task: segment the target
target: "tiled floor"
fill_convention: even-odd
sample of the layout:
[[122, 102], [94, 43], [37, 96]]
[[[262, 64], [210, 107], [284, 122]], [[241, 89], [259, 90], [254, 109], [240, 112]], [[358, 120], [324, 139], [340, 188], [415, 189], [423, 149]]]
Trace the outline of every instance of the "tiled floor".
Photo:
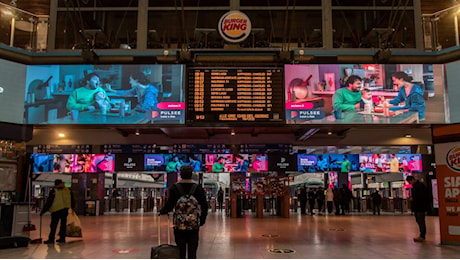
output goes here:
[[[439, 217], [427, 216], [428, 239], [423, 243], [415, 243], [411, 239], [419, 234], [414, 216], [388, 213], [379, 216], [356, 214], [341, 216], [305, 216], [291, 212], [291, 218], [288, 219], [266, 215], [264, 219], [257, 219], [250, 213], [243, 218], [231, 219], [218, 212], [209, 214], [206, 225], [201, 229], [198, 257], [210, 259], [219, 258], [260, 258], [269, 259], [328, 258], [432, 258], [460, 258], [460, 246], [440, 246]], [[80, 216], [83, 228], [83, 238], [69, 238], [66, 244], [47, 245], [43, 244], [31, 244], [26, 248], [6, 249], [0, 250], [0, 258], [26, 259], [31, 258], [57, 258], [61, 259], [80, 258], [104, 259], [115, 258], [149, 258], [151, 247], [157, 245], [157, 225], [158, 217], [153, 213], [112, 213], [102, 216]], [[43, 219], [43, 241], [47, 238], [50, 215], [45, 215]], [[293, 249], [294, 253], [277, 253], [269, 252], [270, 249]], [[31, 232], [31, 239], [40, 237], [38, 230]], [[166, 216], [161, 217], [161, 226], [166, 230]], [[33, 216], [33, 223], [38, 226], [39, 221], [38, 216]], [[163, 232], [160, 237], [166, 242], [167, 233]], [[278, 237], [266, 237], [262, 235], [278, 235]], [[284, 250], [273, 250], [279, 252]]]

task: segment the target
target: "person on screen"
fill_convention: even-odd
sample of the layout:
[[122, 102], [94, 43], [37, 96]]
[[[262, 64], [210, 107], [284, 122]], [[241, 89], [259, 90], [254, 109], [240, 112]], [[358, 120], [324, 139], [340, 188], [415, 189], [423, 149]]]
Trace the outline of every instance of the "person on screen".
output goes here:
[[238, 154], [236, 157], [237, 164], [235, 168], [234, 167], [234, 172], [241, 172], [245, 173], [249, 171], [249, 162], [247, 160], [246, 161], [242, 155]]
[[179, 172], [179, 171], [181, 167], [182, 166], [178, 156], [174, 156], [168, 163], [166, 166], [166, 172]]
[[391, 172], [399, 172], [399, 161], [394, 154], [389, 155], [391, 156], [390, 169]]
[[134, 109], [139, 112], [145, 112], [151, 110], [157, 109], [159, 92], [158, 86], [151, 84], [143, 72], [133, 72], [130, 76], [129, 81], [131, 88], [127, 90], [113, 90], [110, 86], [106, 91], [114, 92], [121, 96], [128, 96], [137, 97], [138, 103]]
[[361, 93], [362, 82], [362, 78], [356, 75], [352, 75], [348, 77], [346, 83], [347, 87], [337, 90], [334, 94], [332, 99], [333, 101], [333, 106], [334, 110], [341, 111], [352, 111], [360, 109]]
[[76, 88], [71, 94], [68, 99], [66, 106], [68, 110], [75, 110], [84, 111], [86, 110], [93, 111], [97, 108], [95, 106], [94, 95], [98, 92], [103, 92], [106, 97], [104, 98], [108, 101], [105, 90], [101, 87], [100, 78], [98, 74], [94, 73], [89, 73], [91, 74], [86, 75], [85, 79], [86, 85], [80, 88]]
[[194, 156], [189, 157], [189, 164], [193, 169], [194, 172], [200, 172], [201, 170], [201, 163], [199, 159], [198, 160], [197, 155], [192, 155]]
[[216, 162], [213, 164], [212, 171], [214, 173], [219, 173], [224, 171], [224, 166], [225, 168], [224, 162], [224, 158], [220, 156], [221, 157], [218, 157]]
[[317, 167], [318, 171], [323, 172], [327, 170], [329, 166], [328, 163], [327, 158], [322, 155], [318, 155]]
[[[368, 88], [364, 88], [361, 92], [360, 110], [361, 109], [365, 110], [366, 106], [369, 107], [370, 112], [374, 111], [374, 105], [371, 92]], [[368, 112], [367, 110], [366, 112]]]
[[[385, 101], [394, 106], [390, 107], [390, 110], [404, 110], [418, 112], [419, 120], [424, 120], [426, 107], [424, 97], [424, 90], [419, 86], [410, 82], [413, 79], [404, 72], [400, 71], [393, 73], [392, 78], [395, 90], [398, 91], [398, 95], [394, 99]], [[404, 106], [397, 106], [403, 102]]]

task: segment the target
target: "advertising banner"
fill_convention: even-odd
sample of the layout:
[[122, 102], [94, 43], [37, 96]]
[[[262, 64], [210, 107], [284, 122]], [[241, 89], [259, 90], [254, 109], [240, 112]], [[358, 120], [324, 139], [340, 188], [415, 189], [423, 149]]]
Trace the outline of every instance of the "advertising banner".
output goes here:
[[439, 213], [441, 236], [441, 244], [460, 244], [460, 193], [460, 142], [453, 143], [435, 144], [436, 156], [437, 178], [438, 193]]
[[285, 68], [285, 115], [287, 124], [417, 124], [421, 122], [426, 123], [446, 123], [444, 92], [445, 88], [443, 64], [287, 64]]

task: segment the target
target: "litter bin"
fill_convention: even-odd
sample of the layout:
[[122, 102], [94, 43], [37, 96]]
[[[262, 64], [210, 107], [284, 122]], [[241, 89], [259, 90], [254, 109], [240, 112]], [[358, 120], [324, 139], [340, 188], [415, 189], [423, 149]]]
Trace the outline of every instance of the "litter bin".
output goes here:
[[85, 215], [92, 216], [96, 216], [96, 200], [89, 200], [85, 201]]

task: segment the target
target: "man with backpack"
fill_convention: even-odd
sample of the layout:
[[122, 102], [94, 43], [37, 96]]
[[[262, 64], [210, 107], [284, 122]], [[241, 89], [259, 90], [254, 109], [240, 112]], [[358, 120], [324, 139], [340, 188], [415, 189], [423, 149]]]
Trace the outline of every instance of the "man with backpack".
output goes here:
[[208, 211], [208, 205], [206, 199], [205, 193], [201, 186], [194, 182], [192, 179], [193, 168], [190, 166], [181, 166], [180, 171], [181, 181], [173, 185], [169, 190], [168, 198], [164, 206], [160, 211], [160, 214], [167, 214], [174, 209], [173, 218], [175, 241], [180, 250], [180, 258], [185, 259], [187, 254], [189, 259], [196, 259], [199, 237], [199, 229], [203, 224], [204, 226]]

